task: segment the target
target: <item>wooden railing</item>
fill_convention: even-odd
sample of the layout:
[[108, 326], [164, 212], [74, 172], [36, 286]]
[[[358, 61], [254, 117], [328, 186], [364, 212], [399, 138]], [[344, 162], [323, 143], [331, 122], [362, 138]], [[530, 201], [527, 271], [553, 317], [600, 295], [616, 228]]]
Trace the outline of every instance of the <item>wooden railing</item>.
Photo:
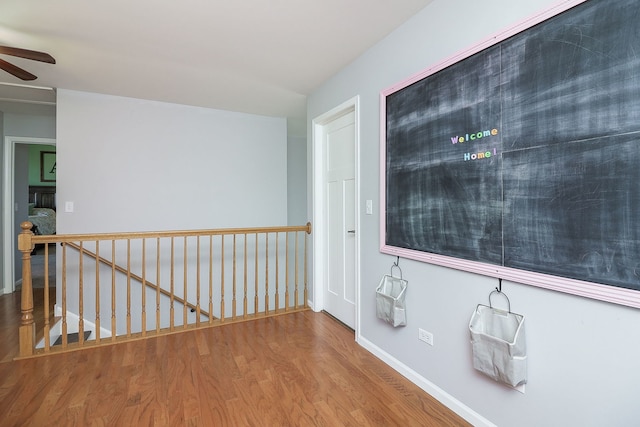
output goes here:
[[[307, 235], [311, 233], [311, 225], [299, 226], [105, 234], [33, 235], [30, 222], [23, 222], [17, 245], [22, 254], [21, 326], [19, 332], [19, 357], [69, 350], [165, 334], [189, 329], [214, 326], [308, 309]], [[44, 245], [44, 265], [43, 298], [42, 319], [35, 319], [31, 256], [35, 245]], [[56, 249], [55, 313], [51, 313], [52, 302], [49, 257], [52, 248]], [[42, 326], [41, 331], [36, 331], [36, 323]]]

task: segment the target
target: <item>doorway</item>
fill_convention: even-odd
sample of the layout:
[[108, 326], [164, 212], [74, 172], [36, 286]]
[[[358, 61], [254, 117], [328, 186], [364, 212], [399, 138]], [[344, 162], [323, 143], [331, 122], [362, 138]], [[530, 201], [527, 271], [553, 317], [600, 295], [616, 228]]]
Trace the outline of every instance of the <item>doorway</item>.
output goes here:
[[359, 255], [360, 251], [359, 220], [359, 150], [358, 97], [355, 97], [313, 120], [313, 168], [314, 234], [313, 257], [314, 273], [313, 303], [315, 311], [324, 310], [351, 328], [358, 332], [359, 328], [358, 303], [359, 299]]
[[4, 149], [3, 180], [3, 212], [4, 216], [3, 231], [4, 240], [3, 249], [3, 282], [4, 284], [3, 293], [7, 294], [14, 292], [15, 288], [16, 255], [17, 230], [15, 224], [15, 158], [16, 148], [19, 144], [44, 145], [56, 145], [56, 139], [46, 138], [16, 137], [8, 136], [5, 139]]

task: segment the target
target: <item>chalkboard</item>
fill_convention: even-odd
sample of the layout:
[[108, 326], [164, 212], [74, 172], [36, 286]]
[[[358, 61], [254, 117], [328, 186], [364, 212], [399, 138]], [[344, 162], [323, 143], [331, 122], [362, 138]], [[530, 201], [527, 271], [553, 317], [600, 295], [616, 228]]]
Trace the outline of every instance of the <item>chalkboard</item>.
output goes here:
[[513, 35], [458, 61], [421, 74], [382, 92], [384, 192], [384, 246], [389, 253], [402, 249], [640, 291], [640, 24], [640, 4], [637, 0], [585, 1]]
[[[474, 260], [501, 263], [501, 210], [500, 165], [497, 153], [502, 151], [500, 125], [500, 48], [492, 48], [454, 65], [446, 71], [433, 75], [387, 97], [387, 244]], [[497, 129], [497, 134], [477, 139], [477, 132]], [[472, 153], [477, 159], [478, 150], [490, 153], [481, 160], [471, 160]], [[469, 128], [468, 123], [474, 123], [476, 128]], [[469, 141], [461, 142], [460, 137]]]

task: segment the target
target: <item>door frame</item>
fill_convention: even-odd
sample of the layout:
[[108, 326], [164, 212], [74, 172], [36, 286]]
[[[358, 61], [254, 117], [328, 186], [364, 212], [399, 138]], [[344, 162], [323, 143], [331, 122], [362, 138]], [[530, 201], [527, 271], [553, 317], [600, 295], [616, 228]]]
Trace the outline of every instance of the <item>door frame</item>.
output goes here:
[[4, 284], [3, 293], [6, 294], [14, 292], [15, 288], [15, 279], [14, 264], [16, 233], [14, 229], [15, 212], [14, 205], [15, 201], [14, 190], [15, 148], [17, 144], [44, 145], [56, 145], [56, 139], [49, 138], [5, 136], [4, 141], [3, 160], [3, 187], [2, 191], [3, 209], [3, 241], [4, 239], [2, 260], [3, 266], [3, 280]]
[[327, 261], [325, 256], [327, 243], [326, 234], [327, 224], [326, 211], [325, 158], [324, 154], [325, 150], [324, 138], [325, 126], [334, 120], [350, 112], [354, 112], [355, 128], [355, 166], [355, 217], [356, 238], [355, 247], [355, 330], [356, 342], [359, 335], [360, 325], [359, 307], [360, 297], [360, 198], [360, 131], [359, 108], [359, 96], [355, 96], [312, 120], [312, 187], [313, 213], [312, 217], [314, 230], [313, 237], [313, 295], [312, 309], [317, 312], [324, 309], [324, 292], [327, 286], [326, 271]]

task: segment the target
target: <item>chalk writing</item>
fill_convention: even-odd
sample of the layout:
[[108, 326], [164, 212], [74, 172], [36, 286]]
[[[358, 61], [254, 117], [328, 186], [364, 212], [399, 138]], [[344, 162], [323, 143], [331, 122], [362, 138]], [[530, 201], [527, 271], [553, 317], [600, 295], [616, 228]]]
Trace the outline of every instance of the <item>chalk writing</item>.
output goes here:
[[463, 143], [471, 141], [477, 140], [488, 137], [498, 135], [498, 128], [493, 128], [493, 129], [475, 132], [470, 134], [468, 133], [462, 136], [457, 135], [451, 138], [452, 144]]

